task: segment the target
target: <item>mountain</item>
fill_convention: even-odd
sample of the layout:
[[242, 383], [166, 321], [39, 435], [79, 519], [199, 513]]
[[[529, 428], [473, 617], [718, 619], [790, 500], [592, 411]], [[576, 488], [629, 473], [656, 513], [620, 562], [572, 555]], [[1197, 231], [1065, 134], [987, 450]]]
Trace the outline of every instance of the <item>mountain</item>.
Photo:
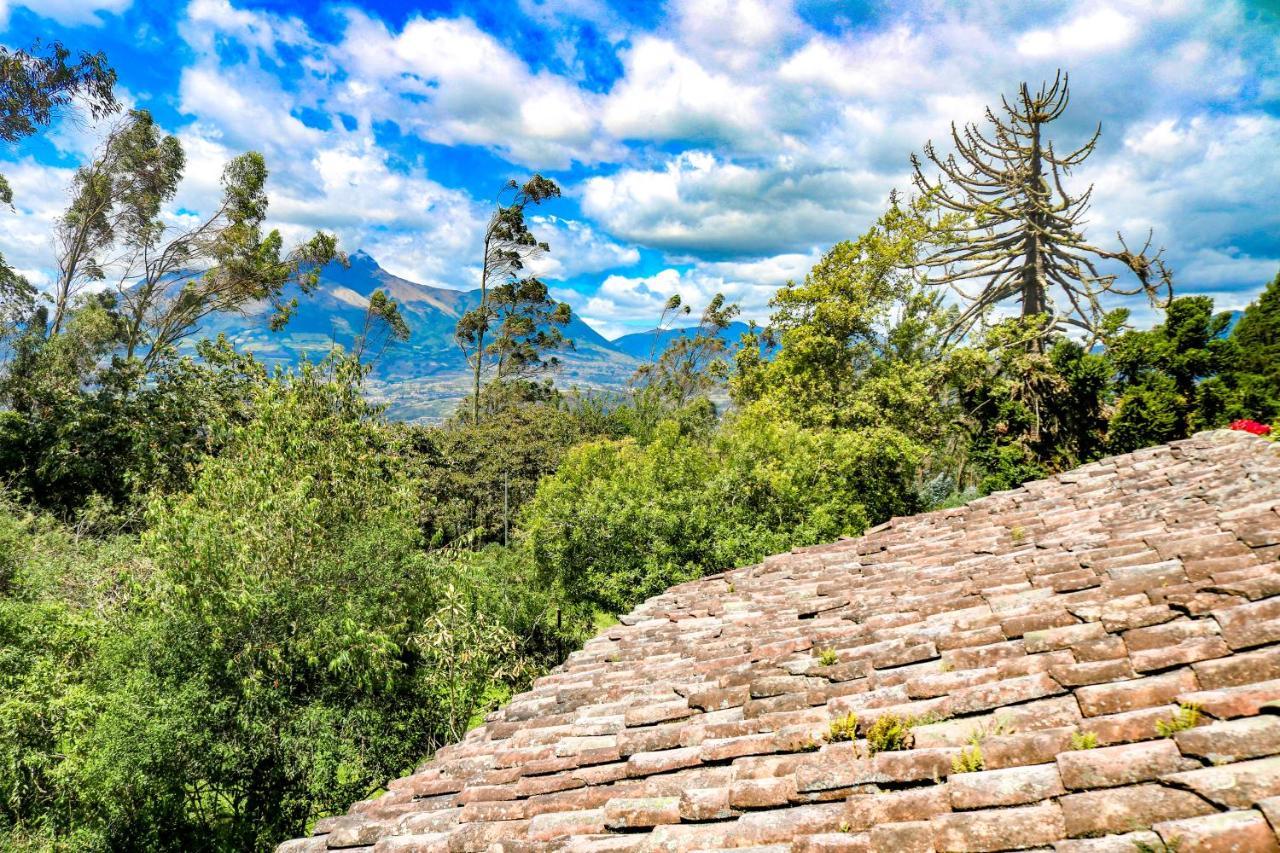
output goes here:
[[[612, 340], [612, 345], [616, 350], [643, 361], [662, 353], [672, 342], [682, 337], [686, 338], [694, 336], [697, 332], [697, 327], [684, 328], [654, 329], [628, 334]], [[749, 330], [749, 325], [740, 321], [734, 321], [717, 335], [730, 346], [736, 346], [742, 335]]]
[[[427, 286], [394, 275], [381, 268], [372, 256], [359, 250], [351, 255], [349, 267], [333, 262], [321, 270], [317, 289], [311, 294], [285, 293], [285, 298], [298, 297], [298, 309], [284, 330], [272, 333], [267, 324], [268, 306], [260, 304], [245, 314], [218, 314], [208, 318], [199, 331], [208, 336], [224, 333], [237, 347], [248, 350], [268, 364], [295, 365], [304, 359], [317, 360], [327, 354], [335, 343], [350, 348], [363, 323], [369, 297], [376, 289], [383, 289], [396, 301], [410, 330], [410, 340], [389, 346], [375, 365], [369, 384], [374, 396], [388, 405], [389, 416], [407, 420], [438, 418], [450, 412], [469, 392], [467, 363], [452, 336], [458, 317], [479, 303], [480, 290], [463, 291]], [[575, 350], [559, 353], [563, 366], [555, 380], [561, 388], [620, 390], [640, 362], [636, 357], [617, 347], [576, 316], [562, 331], [575, 342]]]

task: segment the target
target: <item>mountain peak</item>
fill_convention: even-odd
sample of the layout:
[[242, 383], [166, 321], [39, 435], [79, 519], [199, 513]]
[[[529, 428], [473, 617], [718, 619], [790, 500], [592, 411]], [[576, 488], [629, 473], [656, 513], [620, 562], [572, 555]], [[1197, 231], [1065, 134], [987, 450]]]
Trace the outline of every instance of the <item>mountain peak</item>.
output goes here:
[[367, 267], [379, 267], [377, 261], [365, 250], [361, 248], [349, 254], [348, 258], [352, 266]]

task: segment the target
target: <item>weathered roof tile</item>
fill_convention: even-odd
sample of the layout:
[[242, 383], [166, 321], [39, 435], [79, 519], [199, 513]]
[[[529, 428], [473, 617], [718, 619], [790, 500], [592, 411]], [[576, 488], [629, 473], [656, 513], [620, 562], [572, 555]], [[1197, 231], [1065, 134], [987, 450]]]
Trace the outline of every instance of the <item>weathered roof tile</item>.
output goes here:
[[[1192, 849], [1275, 850], [1280, 791], [1280, 641], [1280, 448], [1249, 435], [1217, 432], [1097, 463], [954, 509], [893, 520], [856, 539], [794, 550], [748, 567], [680, 585], [644, 603], [454, 745], [444, 747], [414, 775], [388, 784], [388, 793], [316, 825], [315, 836], [282, 844], [282, 853], [319, 853], [327, 849], [397, 853], [502, 853], [757, 850], [761, 853], [1045, 849], [1066, 853], [1107, 853], [1181, 841]], [[910, 729], [905, 738], [872, 755], [866, 736], [876, 719], [890, 714]], [[834, 719], [856, 714], [858, 739], [829, 742]], [[1197, 723], [1178, 704], [1198, 706], [1203, 716]]]

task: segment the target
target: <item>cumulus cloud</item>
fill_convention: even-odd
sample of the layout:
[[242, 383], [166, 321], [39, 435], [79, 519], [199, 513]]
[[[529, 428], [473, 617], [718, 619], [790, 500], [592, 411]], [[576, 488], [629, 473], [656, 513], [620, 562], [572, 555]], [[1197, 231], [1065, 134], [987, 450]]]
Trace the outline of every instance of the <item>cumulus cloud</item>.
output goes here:
[[598, 133], [596, 96], [549, 72], [532, 72], [519, 57], [467, 18], [411, 18], [399, 33], [392, 33], [382, 21], [349, 10], [346, 32], [333, 55], [350, 78], [333, 96], [332, 103], [368, 120], [387, 120], [422, 138], [442, 144], [469, 144], [490, 147], [513, 162], [541, 164], [545, 167], [565, 167], [574, 161], [595, 162], [611, 157], [614, 146]]
[[1034, 58], [1069, 58], [1115, 50], [1131, 44], [1139, 28], [1134, 18], [1111, 8], [1099, 8], [1073, 17], [1055, 27], [1029, 30], [1017, 39], [1015, 47], [1022, 55]]
[[683, 268], [669, 267], [650, 275], [630, 276], [616, 274], [607, 276], [594, 293], [584, 295], [569, 290], [561, 294], [588, 323], [608, 337], [651, 329], [659, 319], [666, 301], [673, 295], [679, 295], [683, 303], [691, 307], [693, 319], [718, 292], [741, 309], [740, 319], [767, 323], [770, 299], [787, 281], [802, 279], [819, 257], [815, 254], [789, 254], [728, 262], [696, 263]]
[[538, 215], [530, 218], [531, 227], [538, 237], [551, 246], [551, 252], [537, 257], [531, 262], [529, 269], [533, 274], [552, 280], [566, 280], [580, 275], [634, 266], [641, 257], [636, 247], [619, 243], [585, 222], [553, 216]]
[[704, 252], [744, 255], [786, 251], [831, 242], [851, 233], [853, 215], [871, 212], [860, 207], [879, 196], [880, 182], [876, 176], [848, 169], [824, 168], [783, 157], [759, 166], [744, 166], [725, 161], [706, 151], [689, 151], [670, 159], [661, 170], [622, 169], [612, 175], [591, 178], [583, 185], [581, 201], [584, 212], [602, 222], [611, 232], [631, 241], [671, 251]]
[[609, 95], [604, 107], [603, 121], [606, 129], [620, 138], [654, 140], [701, 140], [730, 138], [743, 141], [752, 134], [768, 128], [762, 124], [762, 105], [768, 93], [762, 88], [717, 72], [710, 71], [682, 52], [670, 41], [645, 37], [624, 54], [625, 75]]
[[20, 161], [0, 163], [0, 170], [13, 188], [14, 210], [0, 210], [0, 241], [6, 261], [39, 288], [52, 284], [54, 267], [52, 260], [54, 227], [67, 202], [67, 194], [58, 190], [69, 185], [73, 175], [72, 169], [40, 164], [29, 157]]

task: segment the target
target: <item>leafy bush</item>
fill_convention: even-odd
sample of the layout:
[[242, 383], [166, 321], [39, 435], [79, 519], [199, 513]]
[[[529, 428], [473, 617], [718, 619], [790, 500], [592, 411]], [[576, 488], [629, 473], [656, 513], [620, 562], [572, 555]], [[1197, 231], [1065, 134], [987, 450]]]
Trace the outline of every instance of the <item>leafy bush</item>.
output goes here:
[[[65, 532], [25, 533], [35, 522], [9, 520], [0, 530], [8, 592], [0, 601], [1, 678], [0, 719], [8, 761], [0, 772], [11, 839], [120, 849], [262, 849], [303, 832], [316, 817], [345, 809], [465, 731], [483, 713], [550, 663], [575, 639], [581, 621], [556, 619], [557, 602], [530, 590], [532, 567], [518, 554], [493, 550], [466, 555], [427, 554], [419, 530], [421, 488], [398, 433], [387, 429], [361, 399], [353, 364], [340, 363], [267, 382], [256, 395], [253, 419], [233, 430], [222, 453], [203, 464], [189, 493], [152, 499], [143, 536], [101, 552], [114, 559], [108, 570], [86, 571], [76, 542]], [[47, 541], [60, 556], [49, 569], [34, 544]], [[82, 591], [78, 577], [97, 578]]]
[[915, 470], [925, 451], [913, 441], [888, 428], [847, 431], [811, 430], [771, 416], [767, 409], [753, 408], [738, 414], [713, 438], [689, 435], [673, 420], [660, 424], [651, 443], [642, 447], [632, 439], [592, 442], [570, 451], [557, 473], [543, 481], [521, 519], [527, 543], [540, 570], [574, 597], [617, 613], [668, 587], [710, 571], [748, 564], [774, 552], [860, 532], [871, 522], [916, 510]]

